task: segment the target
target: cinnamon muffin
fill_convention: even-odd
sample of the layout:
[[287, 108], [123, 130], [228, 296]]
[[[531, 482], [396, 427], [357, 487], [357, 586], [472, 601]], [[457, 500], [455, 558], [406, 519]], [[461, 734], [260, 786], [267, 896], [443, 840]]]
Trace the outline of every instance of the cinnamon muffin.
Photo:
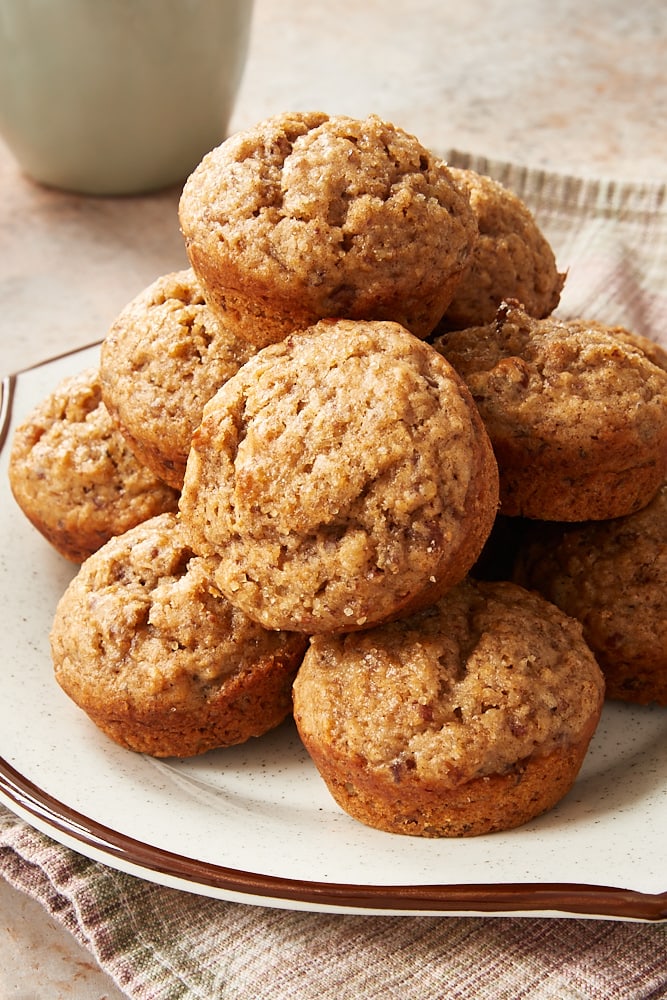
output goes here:
[[103, 399], [113, 418], [139, 460], [176, 489], [181, 488], [192, 435], [201, 418], [205, 402], [255, 351], [248, 342], [235, 336], [207, 306], [200, 286], [192, 270], [188, 269], [161, 276], [124, 308], [110, 329], [102, 345], [100, 367]]
[[520, 547], [514, 575], [519, 582], [538, 591], [568, 614], [581, 621], [585, 638], [605, 674], [608, 697], [638, 704], [656, 703], [667, 706], [667, 487], [666, 483], [647, 507], [627, 517], [578, 525], [534, 525]]
[[241, 743], [278, 725], [291, 711], [291, 685], [306, 646], [304, 636], [264, 630], [228, 603], [209, 580], [202, 563], [188, 548], [175, 515], [165, 513], [111, 540], [84, 563], [58, 604], [50, 636], [55, 676], [64, 691], [108, 737], [126, 748], [159, 757], [196, 755], [216, 747]]
[[178, 510], [178, 492], [168, 486], [138, 461], [115, 426], [102, 400], [98, 369], [93, 367], [62, 380], [50, 394], [38, 404], [15, 431], [9, 461], [9, 481], [16, 502], [34, 526], [62, 556], [73, 562], [81, 562], [112, 537], [159, 513]]
[[565, 277], [558, 269], [553, 251], [531, 212], [521, 199], [498, 181], [469, 169], [449, 167], [450, 173], [459, 187], [467, 193], [478, 224], [479, 236], [465, 272], [439, 325], [439, 332], [482, 325], [492, 321], [502, 301], [509, 298], [517, 299], [529, 315], [540, 319], [550, 315], [558, 304]]
[[321, 318], [338, 317], [397, 321], [421, 338], [430, 334], [450, 301], [476, 239], [477, 227], [467, 198], [455, 184], [446, 166], [409, 134], [373, 115], [363, 120], [314, 112], [281, 114], [233, 136], [207, 154], [185, 184], [178, 212], [189, 258], [210, 303], [238, 333], [260, 347], [281, 340], [291, 332], [309, 327]]
[[502, 305], [493, 324], [440, 335], [433, 343], [464, 378], [478, 406], [494, 447], [500, 474], [501, 511], [505, 514], [547, 520], [573, 521], [596, 520], [626, 515], [649, 503], [667, 475], [667, 373], [642, 350], [642, 340], [618, 328], [583, 319], [566, 321], [551, 317], [540, 320], [532, 318], [513, 301]]
[[433, 348], [394, 323], [330, 320], [260, 351], [207, 403], [188, 460], [180, 508], [192, 549], [208, 559], [217, 586], [233, 602], [268, 628], [298, 629], [308, 633], [359, 629], [428, 603], [467, 574], [491, 529], [497, 506], [497, 469], [490, 444], [478, 413], [462, 380]]
[[629, 347], [640, 351], [655, 365], [665, 371], [667, 371], [667, 351], [657, 342], [647, 337], [618, 326], [604, 327], [610, 333]]
[[294, 685], [294, 717], [303, 742], [336, 802], [349, 814], [364, 823], [389, 832], [428, 837], [470, 836], [518, 827], [554, 805], [568, 792], [578, 773], [601, 712], [604, 685], [602, 675], [581, 634], [581, 626], [540, 597], [508, 582], [478, 582], [465, 580], [434, 605], [409, 618], [356, 634], [314, 636]]

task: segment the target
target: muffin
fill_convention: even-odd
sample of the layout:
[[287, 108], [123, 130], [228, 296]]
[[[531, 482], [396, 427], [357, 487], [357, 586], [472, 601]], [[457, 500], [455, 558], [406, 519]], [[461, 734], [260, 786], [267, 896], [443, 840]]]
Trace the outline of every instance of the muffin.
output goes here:
[[514, 193], [497, 181], [469, 169], [449, 167], [450, 173], [459, 187], [467, 193], [478, 224], [479, 236], [467, 268], [439, 325], [438, 332], [482, 325], [492, 322], [502, 301], [510, 297], [518, 300], [529, 315], [540, 319], [550, 315], [558, 304], [565, 277], [558, 269], [552, 248], [525, 203]]
[[604, 328], [610, 333], [627, 346], [640, 351], [655, 365], [665, 371], [667, 371], [667, 351], [658, 343], [647, 337], [618, 326], [612, 326]]
[[473, 582], [468, 578], [430, 607], [411, 617], [358, 633], [314, 636], [294, 684], [294, 718], [302, 740], [326, 785], [341, 808], [362, 823], [388, 832], [426, 837], [471, 836], [518, 827], [558, 803], [574, 783], [600, 716], [604, 687], [601, 671], [581, 636], [581, 626], [539, 596], [508, 582]]
[[534, 319], [512, 301], [502, 305], [493, 324], [440, 335], [433, 344], [464, 378], [481, 413], [496, 454], [500, 476], [501, 511], [506, 515], [558, 521], [598, 520], [627, 515], [649, 503], [667, 475], [667, 373], [641, 349], [642, 340], [625, 331], [588, 320]]
[[666, 483], [647, 507], [627, 517], [578, 525], [533, 525], [520, 547], [514, 575], [519, 582], [536, 590], [582, 623], [584, 636], [605, 674], [608, 698], [640, 704], [655, 703], [667, 706], [667, 487]]
[[312, 112], [280, 114], [231, 137], [205, 157], [186, 182], [180, 202], [179, 217], [189, 259], [202, 284], [208, 301], [239, 335], [262, 347], [329, 317], [389, 320], [399, 322], [419, 338], [429, 335], [449, 303], [477, 238], [477, 227], [467, 196], [458, 189], [446, 165], [424, 148], [415, 137], [373, 115], [363, 120]]
[[488, 536], [497, 508], [497, 468], [484, 426], [463, 382], [437, 351], [395, 323], [331, 320], [259, 351], [207, 404], [188, 459], [180, 510], [193, 550], [208, 560], [217, 586], [234, 603], [267, 628], [297, 629], [309, 633], [358, 629], [429, 603], [466, 574]]
[[98, 370], [93, 366], [61, 381], [52, 392], [38, 404], [15, 431], [9, 461], [9, 481], [16, 502], [33, 525], [63, 557], [73, 562], [81, 562], [112, 537], [160, 513], [178, 510], [178, 492], [164, 483], [138, 461], [115, 426], [103, 402]]
[[110, 329], [102, 345], [100, 368], [103, 399], [114, 420], [139, 460], [174, 488], [181, 489], [192, 434], [201, 418], [205, 402], [255, 351], [248, 342], [235, 336], [207, 306], [200, 285], [191, 269], [162, 275], [124, 308]]
[[291, 686], [307, 642], [301, 635], [265, 631], [226, 601], [207, 577], [202, 561], [194, 556], [185, 542], [176, 515], [164, 513], [111, 540], [84, 563], [58, 603], [50, 637], [55, 677], [64, 691], [106, 735], [125, 748], [159, 757], [197, 755], [214, 748], [241, 743], [278, 725], [291, 711]]

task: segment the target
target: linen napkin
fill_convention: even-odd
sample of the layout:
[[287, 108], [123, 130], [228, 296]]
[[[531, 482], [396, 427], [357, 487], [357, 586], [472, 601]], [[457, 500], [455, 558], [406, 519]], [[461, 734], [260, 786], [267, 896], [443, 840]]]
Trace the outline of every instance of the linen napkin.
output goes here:
[[450, 150], [443, 155], [450, 165], [468, 168], [490, 175], [515, 192], [531, 209], [553, 248], [561, 271], [568, 273], [556, 315], [569, 318], [583, 316], [622, 326], [667, 345], [667, 183], [660, 181], [637, 183], [563, 175]]
[[35, 898], [87, 948], [122, 990], [134, 1000], [446, 1000], [656, 1000], [667, 995], [667, 925], [562, 918], [349, 916], [288, 911], [225, 902], [159, 886], [113, 870], [73, 852], [34, 831], [6, 810], [0, 810], [0, 870], [9, 881]]
[[[0, 873], [12, 884], [37, 900], [90, 951], [97, 961], [131, 1000], [363, 1000], [376, 997], [391, 1000], [518, 1000], [656, 1000], [667, 995], [667, 923], [657, 924], [559, 918], [370, 916], [309, 913], [233, 903], [159, 886], [92, 861], [40, 833], [0, 806]], [[571, 177], [451, 151], [443, 154], [450, 163], [492, 175], [517, 193], [533, 211], [568, 277], [557, 314], [567, 317], [584, 316], [623, 326], [667, 345], [667, 185], [658, 181], [636, 184]]]

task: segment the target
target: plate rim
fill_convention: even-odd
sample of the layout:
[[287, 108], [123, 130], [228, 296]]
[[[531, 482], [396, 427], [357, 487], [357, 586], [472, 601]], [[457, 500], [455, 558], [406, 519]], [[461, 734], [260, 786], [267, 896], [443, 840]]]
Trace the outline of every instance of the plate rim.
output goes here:
[[[615, 886], [580, 883], [540, 882], [498, 882], [490, 883], [365, 885], [333, 881], [321, 882], [259, 873], [203, 861], [137, 840], [78, 811], [46, 791], [0, 756], [0, 800], [20, 817], [62, 845], [72, 847], [89, 858], [156, 883], [211, 896], [261, 905], [350, 913], [447, 916], [552, 915], [655, 922], [667, 921], [667, 891], [654, 894]], [[87, 352], [100, 345], [101, 339], [46, 359], [3, 377], [0, 383], [0, 453], [7, 447], [18, 378], [35, 370]]]
[[255, 898], [260, 904], [273, 905], [299, 903], [322, 909], [382, 913], [447, 915], [476, 913], [490, 916], [508, 913], [527, 912], [541, 915], [552, 910], [560, 916], [570, 915], [659, 922], [667, 919], [667, 892], [652, 894], [610, 886], [579, 883], [489, 883], [375, 885], [305, 880], [262, 874], [203, 861], [142, 842], [77, 811], [41, 788], [0, 757], [0, 794], [43, 824], [57, 842], [61, 834], [76, 841], [87, 856], [104, 855], [106, 864], [121, 871], [130, 866], [139, 870], [151, 881], [168, 884], [175, 880], [191, 890], [207, 895], [207, 890]]

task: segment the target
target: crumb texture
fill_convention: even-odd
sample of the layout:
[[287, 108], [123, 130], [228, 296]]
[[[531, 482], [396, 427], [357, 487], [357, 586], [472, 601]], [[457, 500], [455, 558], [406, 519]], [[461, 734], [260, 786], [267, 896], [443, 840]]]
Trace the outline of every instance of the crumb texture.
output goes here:
[[486, 538], [495, 514], [498, 475], [484, 428], [461, 380], [433, 349], [395, 324], [340, 321], [320, 323], [313, 331], [260, 351], [208, 404], [189, 457], [180, 510], [195, 551], [214, 560], [216, 580], [225, 594], [268, 625], [296, 623], [307, 632], [362, 625], [397, 612], [415, 595], [453, 570], [460, 578], [467, 570], [457, 562], [462, 552], [467, 563]]
[[10, 453], [9, 480], [15, 499], [31, 522], [63, 556], [74, 562], [81, 562], [110, 538], [157, 514], [177, 510], [178, 494], [138, 461], [115, 425], [102, 399], [98, 368], [90, 368], [65, 379], [36, 406], [15, 432]]
[[515, 303], [504, 303], [493, 323], [439, 336], [434, 344], [465, 379], [484, 421], [498, 459], [501, 481], [501, 505], [504, 513], [546, 520], [580, 521], [624, 516], [646, 504], [657, 492], [667, 473], [667, 371], [658, 364], [659, 352], [644, 352], [645, 340], [624, 330], [585, 320], [533, 319]]
[[373, 115], [364, 120], [312, 113], [277, 116], [231, 138], [206, 156], [184, 186], [179, 212], [190, 260], [205, 287], [211, 302], [236, 321], [245, 337], [262, 346], [328, 316], [398, 321], [420, 337], [431, 332], [447, 305], [477, 238], [477, 226], [467, 197], [454, 182], [448, 169], [412, 136]]
[[248, 342], [235, 336], [207, 305], [201, 288], [192, 270], [188, 269], [161, 276], [127, 305], [112, 325], [102, 345], [100, 367], [103, 399], [120, 430], [140, 460], [176, 489], [181, 487], [192, 435], [201, 420], [204, 405], [213, 394], [255, 351]]
[[290, 709], [291, 683], [306, 644], [301, 636], [266, 631], [225, 600], [207, 576], [203, 562], [195, 557], [185, 542], [175, 514], [163, 514], [112, 540], [85, 562], [59, 602], [51, 633], [51, 645], [56, 679], [71, 698], [107, 733], [127, 747], [161, 756], [184, 756], [258, 735], [282, 721]]

